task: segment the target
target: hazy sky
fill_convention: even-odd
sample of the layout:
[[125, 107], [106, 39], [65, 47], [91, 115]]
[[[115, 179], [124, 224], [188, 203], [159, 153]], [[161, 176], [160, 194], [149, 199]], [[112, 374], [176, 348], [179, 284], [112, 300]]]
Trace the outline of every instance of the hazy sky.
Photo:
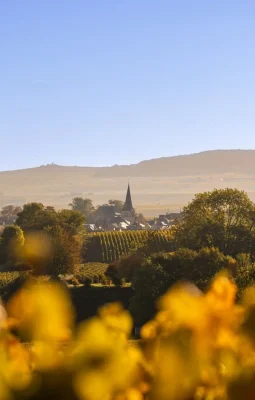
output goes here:
[[0, 0], [0, 143], [1, 147], [0, 170], [20, 168], [50, 163], [70, 165], [107, 165], [129, 163], [151, 158], [222, 148], [255, 148], [255, 4], [253, 0], [164, 0]]

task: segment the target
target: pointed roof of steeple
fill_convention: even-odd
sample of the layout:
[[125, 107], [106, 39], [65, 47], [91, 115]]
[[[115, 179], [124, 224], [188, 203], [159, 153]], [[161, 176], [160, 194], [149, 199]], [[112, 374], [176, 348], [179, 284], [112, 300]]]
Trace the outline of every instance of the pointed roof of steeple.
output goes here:
[[126, 197], [125, 203], [124, 204], [123, 211], [134, 211], [134, 209], [132, 203], [130, 187], [129, 183], [128, 185]]

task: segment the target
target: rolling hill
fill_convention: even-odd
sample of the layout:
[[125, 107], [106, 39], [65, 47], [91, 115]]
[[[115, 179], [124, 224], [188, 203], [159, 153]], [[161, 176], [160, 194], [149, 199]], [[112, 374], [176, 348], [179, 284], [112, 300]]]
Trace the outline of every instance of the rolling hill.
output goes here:
[[227, 173], [248, 174], [253, 174], [255, 170], [255, 150], [216, 150], [192, 154], [161, 158], [143, 161], [137, 164], [120, 166], [114, 166], [106, 168], [98, 168], [95, 172], [95, 176], [100, 177], [111, 177], [128, 176], [133, 177], [172, 176], [191, 176], [205, 174], [223, 174]]
[[106, 167], [71, 167], [52, 165], [20, 170], [0, 172], [0, 206], [11, 203], [20, 204], [31, 201], [39, 201], [59, 207], [66, 207], [73, 197], [81, 195], [91, 198], [95, 204], [101, 204], [111, 198], [124, 199], [127, 183], [130, 180], [134, 203], [137, 209], [150, 216], [168, 210], [175, 211], [192, 199], [194, 193], [215, 188], [230, 187], [236, 187], [247, 191], [252, 199], [255, 200], [255, 150], [214, 150], [195, 154], [161, 158], [143, 161], [137, 164]]

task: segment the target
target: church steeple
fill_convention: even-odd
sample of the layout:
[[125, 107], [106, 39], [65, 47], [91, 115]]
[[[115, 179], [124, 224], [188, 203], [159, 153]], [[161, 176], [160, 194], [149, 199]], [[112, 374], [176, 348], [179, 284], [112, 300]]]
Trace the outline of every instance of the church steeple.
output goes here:
[[132, 203], [130, 187], [129, 183], [128, 186], [127, 191], [126, 198], [123, 209], [124, 213], [125, 211], [130, 212], [134, 211], [134, 209]]

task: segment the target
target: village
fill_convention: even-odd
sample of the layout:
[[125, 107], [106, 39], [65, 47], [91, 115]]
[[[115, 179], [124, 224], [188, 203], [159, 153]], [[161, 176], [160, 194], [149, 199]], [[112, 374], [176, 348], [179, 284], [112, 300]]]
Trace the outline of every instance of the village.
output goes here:
[[[91, 211], [86, 214], [84, 212], [85, 219], [85, 223], [84, 225], [86, 232], [91, 233], [96, 232], [119, 231], [156, 230], [161, 230], [168, 229], [176, 224], [181, 217], [181, 213], [173, 212], [165, 213], [153, 218], [145, 218], [142, 213], [137, 213], [133, 205], [130, 184], [128, 184], [125, 200], [124, 202], [118, 200], [110, 201], [106, 204], [100, 205], [96, 207], [91, 206]], [[0, 214], [0, 234], [6, 226], [15, 224], [18, 214], [22, 211], [22, 207], [18, 205], [5, 205]], [[80, 197], [75, 200], [87, 201], [92, 203], [90, 199], [83, 199]], [[77, 208], [73, 208], [71, 203], [70, 205], [72, 208], [81, 211]]]
[[120, 211], [117, 206], [107, 204], [99, 207], [94, 214], [89, 217], [85, 227], [87, 232], [113, 231], [138, 230], [157, 230], [168, 229], [174, 225], [180, 218], [181, 213], [169, 213], [160, 215], [152, 219], [145, 219], [142, 214], [137, 214], [133, 206], [130, 186], [129, 183], [123, 208]]

